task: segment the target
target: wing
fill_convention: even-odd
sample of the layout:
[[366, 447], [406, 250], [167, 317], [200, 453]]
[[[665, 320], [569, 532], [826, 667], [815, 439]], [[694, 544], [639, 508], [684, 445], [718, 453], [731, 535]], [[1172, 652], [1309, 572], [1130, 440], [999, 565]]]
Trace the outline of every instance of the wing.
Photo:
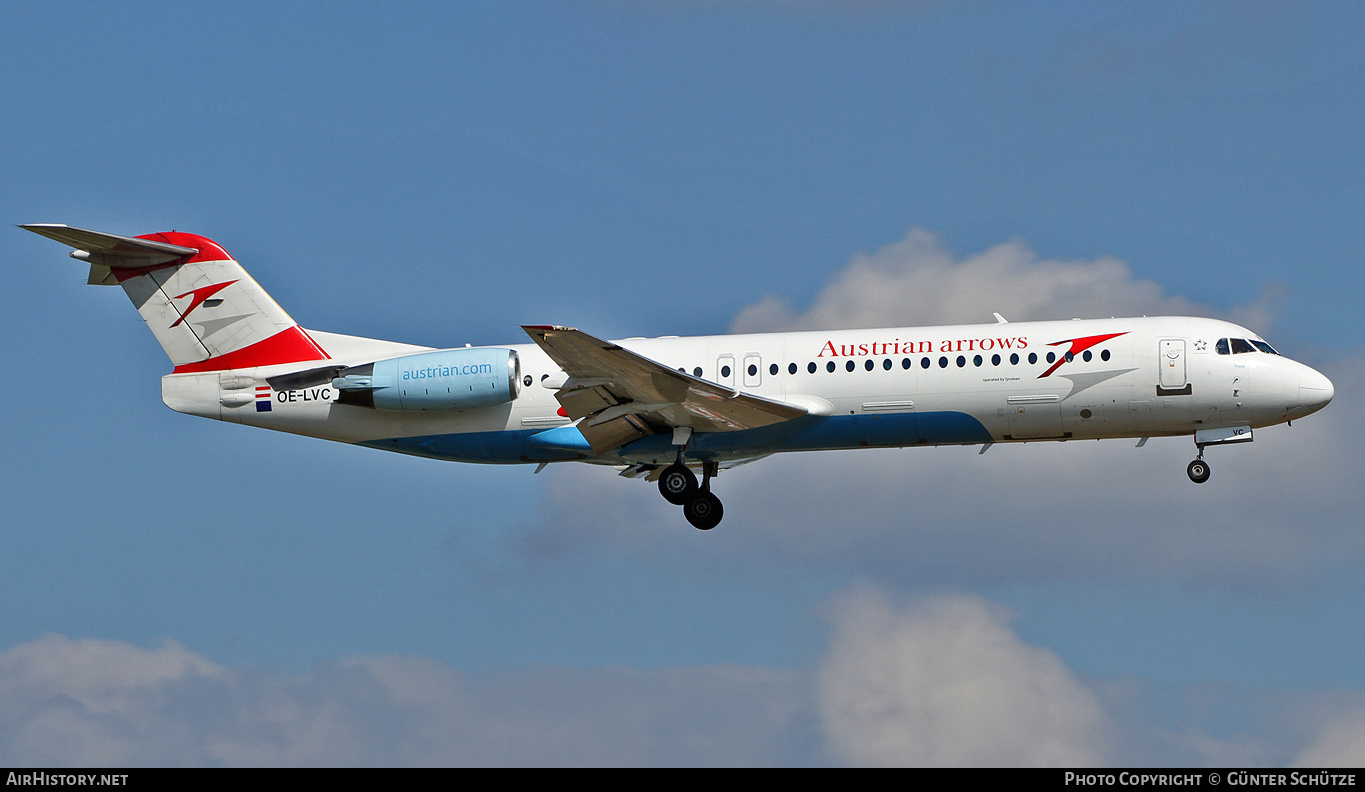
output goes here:
[[689, 428], [697, 432], [727, 432], [756, 428], [807, 415], [807, 410], [794, 405], [747, 394], [673, 369], [616, 345], [571, 328], [552, 326], [523, 326], [524, 330], [570, 377], [555, 395], [569, 417], [579, 421], [578, 427], [595, 452], [603, 453], [647, 435], [678, 428]]

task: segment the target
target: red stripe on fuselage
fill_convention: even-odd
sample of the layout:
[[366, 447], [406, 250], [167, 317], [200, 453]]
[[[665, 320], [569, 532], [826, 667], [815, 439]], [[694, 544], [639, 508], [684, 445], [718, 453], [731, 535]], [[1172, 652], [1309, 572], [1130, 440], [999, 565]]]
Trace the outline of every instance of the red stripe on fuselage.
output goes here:
[[238, 350], [200, 361], [176, 366], [173, 373], [187, 373], [228, 370], [318, 360], [329, 360], [330, 356], [300, 327], [294, 326], [264, 340]]

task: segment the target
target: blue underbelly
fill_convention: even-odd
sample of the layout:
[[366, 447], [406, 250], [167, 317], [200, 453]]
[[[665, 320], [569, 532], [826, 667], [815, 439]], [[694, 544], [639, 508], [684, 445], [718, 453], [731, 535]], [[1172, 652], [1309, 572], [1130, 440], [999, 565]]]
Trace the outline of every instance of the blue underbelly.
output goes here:
[[[793, 451], [925, 445], [979, 444], [993, 440], [980, 421], [965, 413], [947, 412], [870, 414], [822, 417], [809, 416], [761, 428], [736, 432], [695, 434], [690, 442], [688, 456], [694, 459], [726, 459]], [[593, 456], [580, 435], [569, 426], [551, 430], [520, 430], [432, 435], [364, 441], [358, 445], [443, 460], [495, 464], [504, 464], [581, 459]], [[673, 457], [672, 435], [664, 433], [644, 438], [606, 456], [623, 461]]]

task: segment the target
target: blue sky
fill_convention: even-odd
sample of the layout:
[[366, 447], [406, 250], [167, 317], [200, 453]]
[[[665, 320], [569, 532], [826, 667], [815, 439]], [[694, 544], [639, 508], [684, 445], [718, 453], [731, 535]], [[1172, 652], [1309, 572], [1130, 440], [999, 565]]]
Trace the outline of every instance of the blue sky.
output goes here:
[[[203, 7], [14, 2], [0, 31], [0, 217], [136, 234], [175, 229], [215, 238], [306, 327], [437, 346], [519, 342], [519, 323], [568, 323], [605, 337], [890, 324], [1191, 312], [1238, 319], [1335, 380], [1338, 398], [1325, 412], [1211, 456], [1215, 478], [1199, 489], [1185, 481], [1186, 440], [1019, 447], [818, 454], [767, 460], [722, 476], [727, 521], [709, 535], [692, 530], [647, 486], [594, 469], [454, 466], [187, 418], [159, 403], [166, 358], [118, 290], [90, 288], [64, 248], [15, 228], [0, 236], [11, 287], [0, 292], [4, 368], [15, 382], [2, 422], [9, 462], [0, 484], [0, 762], [32, 764], [702, 764], [1359, 763], [1365, 755], [1365, 691], [1359, 430], [1362, 165], [1365, 12], [1353, 3], [538, 3]], [[869, 700], [896, 714], [878, 726], [858, 719]], [[972, 701], [940, 700], [942, 689], [971, 691]]]

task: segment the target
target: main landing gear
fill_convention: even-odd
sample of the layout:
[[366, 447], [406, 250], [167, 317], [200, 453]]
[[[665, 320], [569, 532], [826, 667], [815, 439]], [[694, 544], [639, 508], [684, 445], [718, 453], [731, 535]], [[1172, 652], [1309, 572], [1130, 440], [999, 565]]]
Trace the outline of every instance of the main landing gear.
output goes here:
[[1204, 450], [1203, 444], [1197, 446], [1198, 451], [1197, 458], [1187, 465], [1187, 474], [1191, 481], [1197, 484], [1201, 484], [1206, 482], [1210, 478], [1211, 472], [1209, 465], [1203, 458]]
[[699, 486], [696, 476], [683, 462], [683, 454], [679, 453], [678, 461], [663, 471], [658, 481], [660, 493], [669, 503], [682, 506], [686, 520], [699, 530], [709, 530], [718, 525], [723, 516], [723, 507], [720, 500], [710, 492], [710, 481], [718, 471], [718, 462], [708, 461], [703, 463], [703, 481]]

